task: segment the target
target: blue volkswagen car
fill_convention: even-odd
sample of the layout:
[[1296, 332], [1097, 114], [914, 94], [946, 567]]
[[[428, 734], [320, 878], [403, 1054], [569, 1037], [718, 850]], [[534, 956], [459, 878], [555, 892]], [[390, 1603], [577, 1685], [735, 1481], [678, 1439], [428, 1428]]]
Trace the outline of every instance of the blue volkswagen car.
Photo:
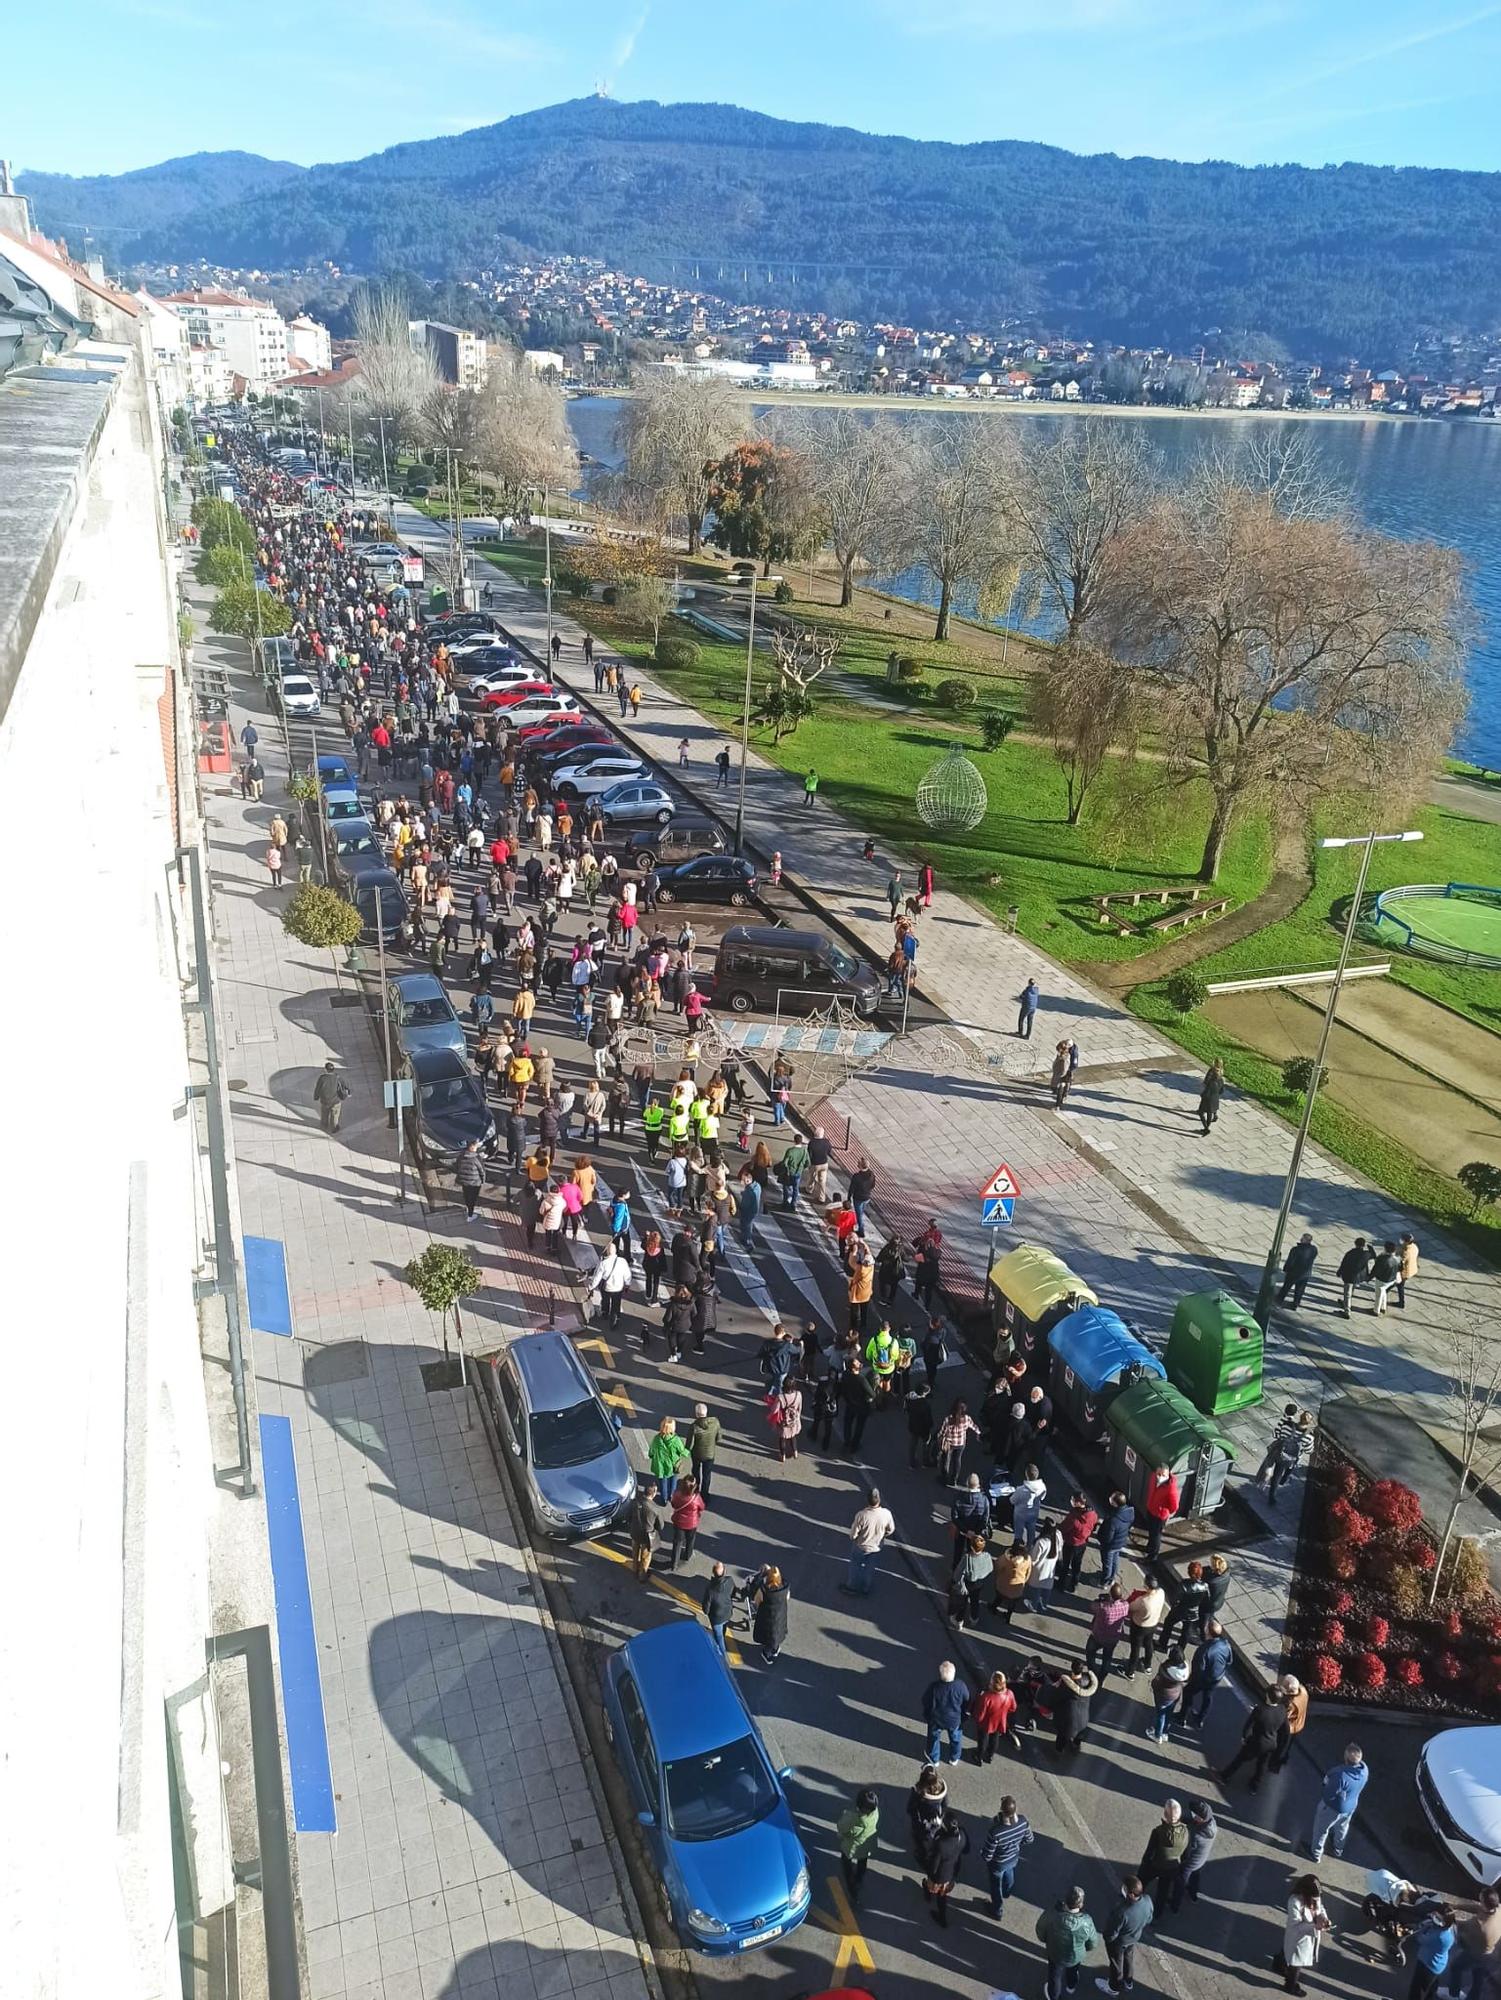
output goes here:
[[463, 1058], [466, 1052], [465, 1031], [440, 979], [428, 972], [400, 972], [387, 980], [387, 1004], [399, 1045], [406, 1054], [420, 1049], [447, 1048]]
[[605, 1717], [679, 1934], [690, 1947], [710, 1955], [735, 1955], [780, 1939], [804, 1921], [811, 1903], [808, 1864], [781, 1781], [792, 1774], [775, 1767], [722, 1656], [703, 1625], [679, 1620], [635, 1637], [611, 1656], [604, 1675]]

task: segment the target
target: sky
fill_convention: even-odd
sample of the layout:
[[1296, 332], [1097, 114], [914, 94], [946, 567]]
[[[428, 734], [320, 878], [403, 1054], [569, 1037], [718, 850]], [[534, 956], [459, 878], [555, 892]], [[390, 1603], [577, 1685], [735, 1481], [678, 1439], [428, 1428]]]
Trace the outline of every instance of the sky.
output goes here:
[[1017, 8], [999, 0], [758, 0], [752, 9], [652, 0], [182, 0], [61, 0], [19, 9], [6, 25], [5, 64], [13, 89], [0, 92], [0, 149], [18, 168], [113, 174], [193, 151], [236, 148], [303, 163], [354, 158], [398, 142], [448, 134], [607, 87], [619, 98], [728, 102], [774, 115], [942, 140], [1031, 139], [1078, 151], [1256, 162], [1360, 160], [1397, 165], [1501, 170], [1501, 6], [1412, 0], [1175, 0], [1063, 0]]

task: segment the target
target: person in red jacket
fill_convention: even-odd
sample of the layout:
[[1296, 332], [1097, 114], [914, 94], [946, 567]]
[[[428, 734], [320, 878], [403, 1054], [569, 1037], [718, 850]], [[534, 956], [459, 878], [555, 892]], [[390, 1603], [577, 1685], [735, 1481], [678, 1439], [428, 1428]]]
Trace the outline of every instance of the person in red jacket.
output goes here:
[[1069, 1510], [1061, 1524], [1063, 1546], [1056, 1573], [1055, 1590], [1069, 1593], [1077, 1588], [1085, 1550], [1098, 1525], [1099, 1517], [1082, 1493], [1075, 1493], [1071, 1498]]
[[1143, 1500], [1143, 1507], [1148, 1523], [1146, 1550], [1145, 1554], [1147, 1563], [1155, 1562], [1160, 1555], [1165, 1526], [1177, 1513], [1180, 1502], [1180, 1488], [1175, 1476], [1165, 1466], [1153, 1469]]
[[675, 1570], [681, 1561], [685, 1563], [692, 1558], [698, 1530], [706, 1505], [692, 1476], [680, 1479], [674, 1491], [671, 1507], [673, 1542], [671, 1568]]
[[986, 1688], [976, 1700], [973, 1718], [977, 1734], [976, 1764], [991, 1762], [997, 1743], [1004, 1740], [1013, 1748], [1020, 1748], [1018, 1740], [1011, 1733], [1010, 1724], [1017, 1707], [1017, 1696], [1010, 1690], [1005, 1673], [996, 1670], [991, 1676]]

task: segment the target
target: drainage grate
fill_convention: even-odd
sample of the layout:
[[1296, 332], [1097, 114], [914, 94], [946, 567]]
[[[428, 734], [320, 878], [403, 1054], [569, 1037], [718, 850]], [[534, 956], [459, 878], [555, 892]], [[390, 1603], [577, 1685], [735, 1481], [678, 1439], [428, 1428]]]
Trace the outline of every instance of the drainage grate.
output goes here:
[[460, 1362], [456, 1357], [419, 1365], [426, 1391], [430, 1393], [445, 1390], [454, 1390], [463, 1387]]
[[336, 993], [330, 997], [330, 1004], [336, 1008], [355, 1008], [362, 1005], [362, 997], [357, 994]]
[[250, 1088], [247, 1079], [233, 1077], [228, 1080], [227, 1087], [230, 1092], [242, 1092]]
[[363, 1338], [309, 1348], [305, 1351], [303, 1367], [305, 1389], [315, 1389], [369, 1377], [370, 1372], [368, 1352]]

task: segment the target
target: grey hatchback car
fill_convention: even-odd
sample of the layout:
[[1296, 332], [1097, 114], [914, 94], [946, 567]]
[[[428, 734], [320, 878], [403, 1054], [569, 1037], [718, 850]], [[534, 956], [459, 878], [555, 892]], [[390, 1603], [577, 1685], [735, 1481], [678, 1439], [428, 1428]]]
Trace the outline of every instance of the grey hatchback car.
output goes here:
[[609, 1527], [628, 1510], [636, 1490], [636, 1476], [612, 1418], [587, 1367], [563, 1331], [546, 1331], [514, 1338], [504, 1352], [490, 1360], [498, 1424], [539, 1533], [557, 1539], [588, 1537]]

